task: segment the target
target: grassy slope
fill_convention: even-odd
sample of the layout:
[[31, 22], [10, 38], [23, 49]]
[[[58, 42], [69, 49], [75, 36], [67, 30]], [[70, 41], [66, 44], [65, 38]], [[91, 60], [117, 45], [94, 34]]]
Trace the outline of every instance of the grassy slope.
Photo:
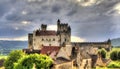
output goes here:
[[120, 48], [112, 48], [112, 51], [116, 51], [114, 50], [120, 51]]
[[8, 57], [5, 55], [0, 55], [0, 59], [6, 59]]

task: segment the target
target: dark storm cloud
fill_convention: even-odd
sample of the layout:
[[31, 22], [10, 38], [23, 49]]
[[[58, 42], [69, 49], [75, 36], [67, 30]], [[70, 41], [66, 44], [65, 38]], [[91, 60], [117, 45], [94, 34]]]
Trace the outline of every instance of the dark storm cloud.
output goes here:
[[11, 2], [10, 4], [8, 0], [1, 0], [0, 3], [0, 17], [1, 17], [10, 10], [11, 6]]
[[17, 15], [11, 14], [12, 15], [8, 15], [6, 18], [7, 20], [16, 21], [20, 20], [21, 18], [21, 17]]
[[[116, 10], [112, 10], [116, 4], [120, 3], [120, 1], [118, 0], [94, 0], [97, 1], [88, 6], [81, 5], [77, 0], [1, 0], [0, 3], [0, 25], [0, 37], [9, 37], [14, 37], [23, 36], [27, 34], [25, 33], [31, 32], [35, 29], [39, 28], [41, 23], [50, 24], [48, 25], [54, 24], [55, 26], [57, 19], [61, 19], [62, 22], [66, 22], [70, 24], [72, 28], [72, 35], [77, 36], [78, 36], [87, 40], [88, 41], [92, 41], [96, 40], [97, 41], [101, 40], [105, 40], [109, 38], [120, 37], [117, 33], [116, 37], [115, 35], [117, 31], [119, 33], [120, 31], [118, 31], [119, 27], [115, 28], [117, 26], [115, 25], [120, 25], [120, 24], [117, 24], [120, 22], [118, 19], [120, 15], [119, 14], [116, 18], [115, 16], [113, 17], [114, 14], [112, 12], [116, 13]], [[27, 24], [24, 23], [27, 22], [31, 22]]]
[[20, 29], [16, 30], [13, 28], [7, 27], [9, 28], [1, 28], [0, 31], [1, 32], [3, 33], [0, 33], [0, 38], [6, 38], [4, 37], [10, 38], [8, 37], [12, 38], [16, 37], [23, 36], [26, 34], [27, 36], [27, 30], [26, 32], [23, 28], [23, 31], [22, 29], [18, 30]]
[[52, 7], [52, 11], [51, 12], [55, 13], [59, 13], [61, 9], [61, 7], [57, 5], [55, 5]]
[[[97, 38], [98, 41], [102, 41], [104, 39], [110, 38], [113, 36], [111, 34], [115, 33], [111, 30], [111, 25], [113, 24], [108, 21], [100, 21], [102, 22], [97, 21], [93, 21], [93, 22], [79, 24], [75, 24], [77, 25], [77, 29], [74, 30], [75, 33], [74, 34], [78, 36], [80, 36], [84, 38], [86, 38], [91, 41], [96, 41]], [[76, 31], [78, 29], [81, 31]], [[109, 22], [109, 24], [106, 23]], [[94, 39], [95, 37], [96, 39]], [[75, 25], [75, 27], [76, 27], [76, 26]]]

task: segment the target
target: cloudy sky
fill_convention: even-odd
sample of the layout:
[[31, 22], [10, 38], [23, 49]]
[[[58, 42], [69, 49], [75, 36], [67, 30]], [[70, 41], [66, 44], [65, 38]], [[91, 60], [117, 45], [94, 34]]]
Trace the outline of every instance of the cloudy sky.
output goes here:
[[0, 40], [27, 40], [27, 34], [33, 31], [34, 30], [39, 28], [42, 23], [50, 25], [48, 27], [48, 29], [55, 29], [56, 27], [56, 23], [57, 19], [60, 19], [62, 23], [67, 23], [71, 26], [72, 30], [72, 38], [82, 41], [104, 41], [108, 39], [109, 38], [119, 38], [120, 36], [120, 0], [0, 0]]

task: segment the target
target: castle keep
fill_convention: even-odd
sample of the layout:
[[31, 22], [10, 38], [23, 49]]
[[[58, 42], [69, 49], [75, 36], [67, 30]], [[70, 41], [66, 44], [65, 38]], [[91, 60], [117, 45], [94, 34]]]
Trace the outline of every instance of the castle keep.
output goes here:
[[28, 40], [29, 44], [27, 45], [29, 45], [29, 49], [39, 50], [44, 46], [62, 46], [67, 44], [67, 45], [71, 43], [71, 30], [70, 26], [66, 23], [65, 25], [65, 23], [61, 23], [59, 19], [57, 22], [57, 31], [51, 30], [47, 30], [47, 25], [43, 24], [41, 25], [41, 29], [36, 29], [38, 30], [33, 31], [33, 33], [29, 33], [28, 36]]

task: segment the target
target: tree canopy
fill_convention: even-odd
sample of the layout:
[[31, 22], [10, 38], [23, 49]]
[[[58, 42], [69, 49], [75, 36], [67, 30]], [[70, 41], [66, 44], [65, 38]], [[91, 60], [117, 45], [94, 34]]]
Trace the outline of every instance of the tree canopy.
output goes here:
[[22, 51], [18, 50], [14, 50], [16, 51], [13, 51], [9, 54], [7, 59], [5, 60], [4, 65], [5, 69], [13, 69], [14, 67], [14, 63], [17, 63], [19, 59], [23, 57], [25, 55]]
[[16, 51], [12, 51], [9, 55], [7, 59], [5, 60], [4, 65], [5, 69], [34, 69], [32, 68], [39, 69], [49, 69], [52, 64], [53, 61], [52, 60], [49, 56], [44, 55], [40, 54], [32, 54], [28, 55], [23, 52], [19, 50], [14, 50]]
[[110, 54], [110, 58], [113, 60], [120, 60], [120, 51], [112, 51]]
[[28, 55], [23, 58], [16, 64], [14, 69], [30, 69], [34, 68], [39, 69], [50, 69], [50, 67], [52, 64], [52, 59], [49, 57], [45, 55], [37, 54], [30, 54], [32, 55]]
[[102, 58], [106, 58], [106, 50], [103, 48], [99, 50], [98, 53], [100, 53], [102, 57]]

